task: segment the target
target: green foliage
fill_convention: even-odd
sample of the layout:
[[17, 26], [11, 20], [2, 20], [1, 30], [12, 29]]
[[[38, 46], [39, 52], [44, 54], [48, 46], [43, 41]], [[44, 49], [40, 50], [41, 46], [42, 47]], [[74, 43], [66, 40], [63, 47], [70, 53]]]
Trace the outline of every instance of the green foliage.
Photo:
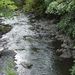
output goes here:
[[6, 9], [15, 10], [17, 8], [15, 4], [12, 0], [0, 0], [0, 9], [3, 9], [1, 8]]
[[59, 14], [59, 15], [67, 13], [73, 10], [74, 8], [75, 10], [75, 0], [54, 0], [56, 1], [52, 1], [49, 5], [46, 12], [49, 13], [55, 14]]
[[38, 14], [40, 14], [44, 13], [45, 5], [44, 4], [44, 0], [25, 0], [25, 6], [24, 4], [23, 9], [27, 12], [34, 12]]
[[47, 6], [54, 0], [44, 0], [46, 6]]
[[17, 9], [17, 6], [16, 6], [14, 1], [12, 0], [0, 0], [0, 16], [10, 16], [15, 9]]
[[5, 69], [5, 74], [8, 75], [17, 75], [16, 71], [14, 70], [15, 62], [14, 64], [13, 60], [8, 59], [6, 62], [7, 65], [5, 66], [4, 71]]
[[75, 75], [75, 63], [70, 70], [71, 74], [71, 75]]
[[16, 75], [16, 72], [12, 69], [8, 68], [7, 70], [7, 74], [5, 75]]
[[[49, 14], [61, 15], [61, 19], [59, 23], [58, 22], [58, 27], [63, 31], [70, 36], [74, 38], [75, 36], [75, 21], [74, 23], [75, 17], [75, 13], [74, 15], [75, 11], [75, 0], [50, 0], [49, 4], [47, 7], [46, 13]], [[49, 1], [49, 0], [45, 0], [48, 1]], [[62, 16], [63, 16], [63, 17], [62, 18]]]
[[[58, 25], [59, 29], [60, 29], [66, 34], [74, 39], [75, 39], [75, 0], [52, 0], [47, 7], [46, 13], [48, 14], [52, 14], [61, 16], [61, 19], [57, 25]], [[71, 70], [71, 75], [75, 75], [75, 65], [74, 65]]]
[[[31, 12], [33, 11], [38, 13], [45, 13], [45, 10], [46, 10], [46, 13], [50, 13], [50, 14], [58, 14], [58, 15], [62, 15], [64, 14], [67, 13], [73, 10], [73, 9], [75, 9], [75, 0], [26, 0], [24, 2], [25, 5], [23, 6], [23, 8], [26, 12]], [[47, 9], [47, 10], [46, 10]]]
[[63, 17], [59, 23], [58, 22], [58, 27], [67, 34], [73, 38], [75, 37], [75, 23], [74, 19], [75, 21], [75, 17], [74, 13], [69, 13], [64, 16]]
[[34, 1], [32, 0], [25, 0], [25, 4], [24, 7], [25, 11], [29, 12], [33, 10]]

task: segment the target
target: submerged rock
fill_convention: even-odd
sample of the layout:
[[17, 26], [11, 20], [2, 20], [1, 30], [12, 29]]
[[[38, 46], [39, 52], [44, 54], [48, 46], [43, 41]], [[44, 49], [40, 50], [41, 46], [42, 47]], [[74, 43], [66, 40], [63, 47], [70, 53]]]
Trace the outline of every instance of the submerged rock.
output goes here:
[[33, 65], [34, 64], [23, 62], [21, 64], [24, 68], [31, 69]]
[[63, 52], [62, 51], [64, 50], [60, 49], [58, 49], [57, 48], [56, 53], [58, 56], [62, 54]]
[[2, 35], [10, 31], [12, 27], [10, 25], [0, 24], [0, 38], [1, 36]]

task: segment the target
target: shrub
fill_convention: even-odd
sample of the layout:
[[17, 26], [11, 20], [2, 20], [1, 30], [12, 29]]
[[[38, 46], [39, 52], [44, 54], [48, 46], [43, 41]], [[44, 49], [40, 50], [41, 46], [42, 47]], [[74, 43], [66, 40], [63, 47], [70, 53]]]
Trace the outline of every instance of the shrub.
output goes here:
[[75, 37], [75, 23], [74, 19], [75, 21], [75, 17], [74, 13], [70, 12], [72, 13], [69, 13], [64, 16], [63, 17], [59, 23], [58, 24], [59, 29], [60, 29], [65, 32], [65, 33], [73, 38]]
[[8, 16], [12, 14], [12, 10], [13, 12], [16, 8], [17, 10], [17, 6], [16, 6], [14, 1], [10, 0], [0, 0], [0, 16]]
[[[75, 63], [70, 70], [71, 74], [71, 75], [75, 75]], [[74, 60], [74, 62], [75, 62], [75, 61]]]
[[25, 6], [24, 4], [23, 8], [25, 11], [26, 12], [34, 12], [38, 14], [40, 14], [44, 13], [45, 5], [44, 0], [25, 0]]
[[49, 5], [47, 9], [47, 13], [48, 13], [52, 14], [50, 13], [55, 14], [59, 14], [59, 15], [67, 13], [73, 10], [74, 8], [75, 10], [75, 1], [73, 0], [54, 0], [56, 1], [52, 1]]
[[44, 0], [46, 7], [54, 0]]
[[[50, 14], [61, 15], [62, 18], [61, 19], [60, 22], [58, 23], [58, 27], [68, 35], [74, 38], [75, 37], [75, 22], [74, 21], [75, 20], [75, 14], [74, 13], [75, 12], [75, 0], [54, 0], [49, 3], [48, 7], [47, 7], [46, 13]], [[63, 17], [62, 17], [63, 16]]]

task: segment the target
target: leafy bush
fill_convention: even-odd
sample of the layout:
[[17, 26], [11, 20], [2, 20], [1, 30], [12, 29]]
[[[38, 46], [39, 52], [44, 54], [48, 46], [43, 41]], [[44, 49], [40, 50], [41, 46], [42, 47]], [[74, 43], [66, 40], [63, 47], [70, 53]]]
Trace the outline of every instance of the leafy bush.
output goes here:
[[12, 14], [12, 10], [13, 12], [16, 8], [17, 10], [17, 6], [16, 6], [14, 1], [12, 0], [0, 0], [0, 16], [8, 16]]
[[54, 0], [56, 1], [52, 1], [49, 5], [47, 9], [47, 13], [59, 14], [59, 15], [67, 13], [73, 10], [74, 8], [75, 10], [75, 1], [73, 0]]
[[74, 19], [75, 21], [75, 17], [74, 13], [69, 13], [65, 15], [58, 24], [58, 27], [67, 34], [73, 38], [75, 37], [75, 23]]
[[40, 14], [44, 13], [45, 5], [44, 0], [25, 0], [25, 6], [24, 4], [23, 8], [25, 11], [26, 12], [34, 12], [38, 14]]
[[[75, 63], [70, 70], [71, 74], [71, 75], [75, 75]], [[75, 61], [74, 60], [74, 62], [75, 62]]]
[[[61, 15], [61, 19], [59, 23], [58, 22], [58, 27], [63, 31], [70, 36], [74, 38], [75, 36], [75, 20], [74, 22], [75, 18], [75, 13], [74, 15], [75, 11], [75, 0], [52, 0], [49, 4], [47, 8], [46, 13], [50, 14]], [[62, 18], [62, 16], [63, 16], [63, 17]]]
[[34, 0], [25, 0], [25, 5], [23, 6], [25, 10], [25, 11], [29, 12], [33, 10]]
[[44, 0], [46, 6], [47, 6], [54, 0]]

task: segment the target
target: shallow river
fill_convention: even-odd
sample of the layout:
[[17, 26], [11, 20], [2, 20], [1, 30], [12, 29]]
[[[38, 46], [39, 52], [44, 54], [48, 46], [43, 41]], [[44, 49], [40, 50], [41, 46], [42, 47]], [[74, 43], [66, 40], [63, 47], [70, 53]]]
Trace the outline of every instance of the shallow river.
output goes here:
[[[4, 22], [4, 23], [12, 25], [12, 27], [13, 27], [11, 31], [6, 34], [4, 34], [0, 40], [4, 40], [5, 46], [4, 44], [3, 48], [4, 46], [7, 51], [14, 51], [16, 54], [14, 58], [15, 59], [14, 62], [16, 63], [15, 68], [16, 66], [16, 71], [18, 75], [69, 75], [68, 72], [69, 74], [68, 68], [69, 70], [69, 66], [67, 66], [71, 63], [63, 61], [59, 61], [57, 57], [56, 58], [55, 50], [53, 50], [54, 48], [52, 46], [52, 39], [49, 37], [50, 33], [54, 30], [51, 28], [49, 28], [53, 26], [51, 25], [50, 25], [49, 21], [44, 19], [42, 20], [35, 20], [37, 21], [33, 20], [34, 21], [36, 22], [32, 23], [31, 23], [28, 17], [23, 14], [19, 14], [21, 15], [15, 17], [12, 19], [6, 19]], [[3, 60], [5, 60], [4, 63], [7, 59], [11, 58], [11, 60], [13, 59], [11, 55], [7, 57], [8, 54], [10, 53], [7, 54], [3, 56], [5, 58], [6, 56], [7, 58]], [[2, 75], [1, 73], [0, 75]]]

